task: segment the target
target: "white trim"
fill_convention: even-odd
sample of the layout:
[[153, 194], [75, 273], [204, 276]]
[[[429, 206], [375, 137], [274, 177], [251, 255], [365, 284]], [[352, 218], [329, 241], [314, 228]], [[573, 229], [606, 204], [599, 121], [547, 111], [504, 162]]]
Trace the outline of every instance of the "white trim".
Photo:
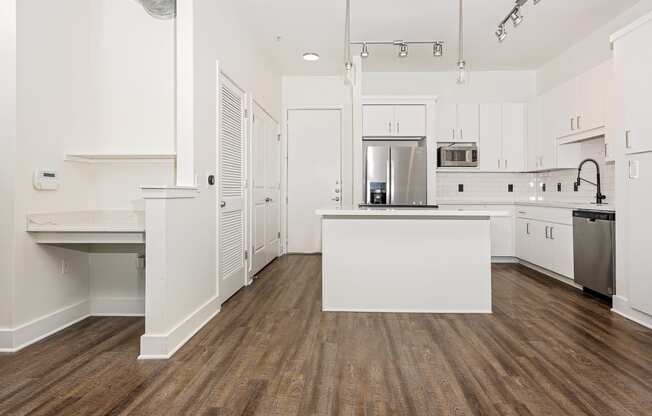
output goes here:
[[67, 154], [64, 159], [64, 161], [71, 162], [92, 164], [107, 163], [124, 163], [143, 164], [160, 163], [171, 164], [175, 163], [177, 157], [176, 153], [144, 154], [110, 153], [80, 153], [76, 154]]
[[76, 304], [64, 308], [24, 324], [12, 329], [6, 329], [0, 330], [0, 352], [16, 352], [45, 338], [89, 317], [89, 302], [85, 300]]
[[334, 105], [330, 106], [320, 105], [304, 105], [294, 106], [286, 106], [284, 107], [286, 118], [289, 111], [304, 110], [339, 110], [341, 111], [345, 108], [341, 105]]
[[645, 314], [630, 307], [628, 298], [616, 295], [613, 298], [613, 306], [611, 311], [623, 317], [647, 328], [652, 329], [652, 316]]
[[516, 264], [519, 262], [518, 258], [517, 258], [513, 256], [492, 256], [491, 260], [492, 264]]
[[122, 316], [145, 317], [145, 298], [92, 298], [90, 301], [90, 314], [93, 316]]
[[195, 180], [194, 173], [194, 98], [195, 94], [194, 63], [194, 20], [194, 0], [178, 0], [176, 6], [177, 15], [175, 20], [176, 56], [175, 60], [176, 74], [176, 151], [177, 155], [176, 162], [176, 185], [193, 185]]
[[426, 104], [435, 103], [439, 100], [439, 96], [433, 95], [368, 95], [360, 97], [363, 105], [368, 104], [417, 104]]
[[194, 186], [190, 187], [168, 186], [143, 186], [141, 188], [144, 199], [173, 199], [196, 198], [200, 192], [199, 188]]
[[634, 31], [648, 22], [652, 21], [652, 13], [648, 13], [633, 22], [627, 26], [621, 29], [610, 36], [610, 41], [612, 44], [619, 39], [625, 36]]
[[583, 290], [583, 287], [574, 282], [574, 280], [564, 276], [558, 274], [546, 269], [518, 258], [518, 263], [540, 273], [541, 273], [558, 281], [580, 290]]
[[456, 310], [452, 311], [446, 310], [421, 310], [399, 309], [380, 309], [336, 308], [327, 307], [329, 308], [322, 308], [322, 312], [338, 312], [361, 313], [400, 313], [423, 314], [491, 314], [493, 313], [491, 309], [487, 310]]
[[220, 312], [220, 307], [219, 296], [215, 296], [184, 319], [177, 325], [165, 334], [145, 334], [141, 336], [140, 351], [140, 356], [137, 358], [141, 360], [158, 359], [168, 359], [200, 330]]

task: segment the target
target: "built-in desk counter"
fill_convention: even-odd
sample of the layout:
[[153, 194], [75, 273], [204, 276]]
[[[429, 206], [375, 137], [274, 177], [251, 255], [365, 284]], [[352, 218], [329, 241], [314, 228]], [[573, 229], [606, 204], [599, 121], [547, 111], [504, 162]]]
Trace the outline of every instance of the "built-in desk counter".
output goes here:
[[145, 241], [145, 224], [143, 211], [101, 211], [79, 211], [33, 214], [27, 216], [27, 230], [37, 243], [66, 246], [84, 251], [89, 251], [89, 245], [144, 245]]
[[322, 219], [322, 269], [323, 311], [443, 313], [492, 313], [490, 219], [494, 216], [508, 216], [506, 211], [461, 211], [433, 209], [325, 209], [315, 211]]

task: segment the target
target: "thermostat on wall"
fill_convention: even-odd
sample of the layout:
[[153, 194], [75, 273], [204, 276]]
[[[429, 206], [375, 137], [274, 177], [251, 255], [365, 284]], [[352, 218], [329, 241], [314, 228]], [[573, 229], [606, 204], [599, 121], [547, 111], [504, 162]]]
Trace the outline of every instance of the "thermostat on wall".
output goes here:
[[57, 171], [51, 170], [38, 170], [34, 172], [33, 181], [33, 185], [35, 189], [40, 190], [50, 191], [54, 191], [58, 190], [59, 186], [59, 176]]

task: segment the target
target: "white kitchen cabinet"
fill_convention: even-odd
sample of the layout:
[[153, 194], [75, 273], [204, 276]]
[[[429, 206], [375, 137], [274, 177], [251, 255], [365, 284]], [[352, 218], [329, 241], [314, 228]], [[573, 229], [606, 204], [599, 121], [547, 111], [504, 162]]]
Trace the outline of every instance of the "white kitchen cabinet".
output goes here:
[[574, 278], [573, 238], [573, 229], [571, 225], [548, 223], [548, 239], [546, 247], [550, 247], [550, 249], [545, 249], [551, 254], [552, 262], [549, 259], [550, 269], [554, 272], [572, 279]]
[[514, 172], [521, 172], [525, 170], [525, 150], [524, 146], [527, 133], [526, 130], [526, 105], [521, 103], [505, 103], [502, 107], [502, 148], [503, 170]]
[[369, 137], [380, 137], [391, 136], [393, 131], [394, 115], [394, 106], [390, 105], [363, 105], [363, 135]]
[[363, 105], [363, 135], [366, 137], [426, 137], [427, 133], [427, 118], [425, 105]]
[[648, 152], [631, 156], [627, 162], [629, 167], [625, 198], [627, 198], [627, 219], [625, 232], [626, 238], [625, 262], [629, 283], [629, 297], [632, 307], [640, 311], [652, 315], [652, 257], [649, 252], [652, 245], [652, 234], [650, 224], [650, 206], [652, 202], [650, 191], [652, 187], [652, 153]]
[[437, 103], [437, 119], [436, 123], [437, 141], [442, 142], [478, 142], [480, 131], [480, 117], [478, 104], [463, 104]]
[[502, 108], [501, 104], [484, 104], [480, 106], [480, 135], [479, 150], [480, 170], [486, 172], [495, 172], [501, 170], [503, 166], [502, 162], [503, 158], [502, 151]]
[[526, 143], [526, 167], [528, 171], [535, 171], [539, 169], [540, 159], [540, 142], [542, 134], [541, 130], [543, 125], [542, 119], [543, 115], [542, 97], [538, 96], [531, 99], [528, 103], [527, 132], [528, 131]]
[[474, 142], [478, 140], [479, 134], [479, 104], [458, 104], [458, 126], [460, 133], [460, 141], [465, 142]]
[[624, 120], [624, 131], [616, 132], [616, 140], [624, 140], [626, 154], [633, 154], [652, 150], [652, 118], [650, 114], [650, 97], [652, 97], [652, 83], [649, 78], [652, 70], [652, 51], [649, 45], [652, 38], [652, 22], [648, 22], [614, 40], [614, 74], [616, 78], [617, 88], [621, 89], [622, 96], [618, 103], [622, 108]]
[[413, 137], [424, 137], [427, 135], [426, 130], [427, 118], [425, 105], [398, 105], [394, 107], [395, 114], [396, 130], [396, 136]]
[[479, 154], [481, 171], [490, 172], [521, 172], [525, 170], [525, 156], [526, 120], [526, 105], [518, 103], [507, 103], [505, 104], [481, 104], [480, 109], [480, 133]]
[[611, 81], [611, 69], [612, 65], [611, 61], [607, 61], [583, 74], [577, 78], [578, 87], [578, 97], [575, 102], [577, 107], [574, 112], [577, 113], [575, 127], [578, 132], [592, 131], [606, 126], [607, 114], [607, 100], [609, 93], [609, 85]]
[[518, 258], [571, 279], [574, 279], [572, 211], [554, 208], [532, 207], [517, 207], [516, 214], [516, 252]]

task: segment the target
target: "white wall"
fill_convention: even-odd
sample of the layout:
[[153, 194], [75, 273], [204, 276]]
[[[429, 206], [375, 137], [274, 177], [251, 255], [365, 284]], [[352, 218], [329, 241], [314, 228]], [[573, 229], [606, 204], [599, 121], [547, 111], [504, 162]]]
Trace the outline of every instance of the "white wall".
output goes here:
[[[14, 189], [16, 130], [16, 5], [15, 0], [9, 0], [4, 2], [0, 12], [0, 68], [0, 329], [12, 327], [12, 320], [14, 261], [14, 238], [15, 226], [13, 221], [14, 215]], [[0, 338], [0, 349], [3, 342]]]
[[[10, 218], [15, 233], [13, 240], [5, 238], [12, 227], [3, 227], [0, 242], [13, 248], [13, 268], [5, 261], [0, 262], [14, 277], [8, 287], [5, 279], [0, 280], [0, 290], [3, 295], [14, 292], [12, 302], [0, 302], [0, 327], [4, 326], [5, 307], [13, 302], [13, 318], [8, 326], [14, 328], [93, 298], [142, 298], [142, 272], [136, 268], [133, 254], [112, 256], [96, 255], [35, 244], [24, 230], [27, 213], [90, 209], [144, 209], [139, 187], [147, 183], [174, 184], [174, 167], [172, 163], [147, 165], [131, 164], [87, 165], [63, 161], [65, 153], [88, 152], [174, 152], [174, 92], [174, 21], [164, 21], [152, 18], [134, 0], [116, 0], [51, 2], [46, 0], [20, 0], [17, 7], [17, 135], [15, 154], [3, 144], [2, 158], [12, 158], [0, 168], [9, 168], [15, 179], [3, 185], [2, 211], [13, 208]], [[32, 172], [39, 167], [57, 169], [61, 176], [61, 188], [56, 192], [39, 192], [32, 188]], [[14, 187], [13, 204], [6, 204], [4, 187]], [[69, 272], [63, 275], [58, 272], [61, 260], [68, 262]], [[12, 252], [2, 249], [2, 256]], [[2, 24], [3, 31], [11, 26]]]
[[537, 73], [537, 93], [543, 93], [566, 81], [585, 72], [590, 69], [611, 58], [612, 52], [609, 38], [611, 34], [635, 20], [642, 15], [652, 10], [652, 0], [642, 0], [632, 7], [595, 31], [540, 68]]
[[468, 84], [461, 86], [456, 84], [456, 72], [363, 72], [362, 95], [436, 95], [448, 102], [489, 102], [493, 101], [516, 102], [526, 102], [535, 94], [536, 86], [536, 73], [532, 71], [482, 71], [470, 73]]

